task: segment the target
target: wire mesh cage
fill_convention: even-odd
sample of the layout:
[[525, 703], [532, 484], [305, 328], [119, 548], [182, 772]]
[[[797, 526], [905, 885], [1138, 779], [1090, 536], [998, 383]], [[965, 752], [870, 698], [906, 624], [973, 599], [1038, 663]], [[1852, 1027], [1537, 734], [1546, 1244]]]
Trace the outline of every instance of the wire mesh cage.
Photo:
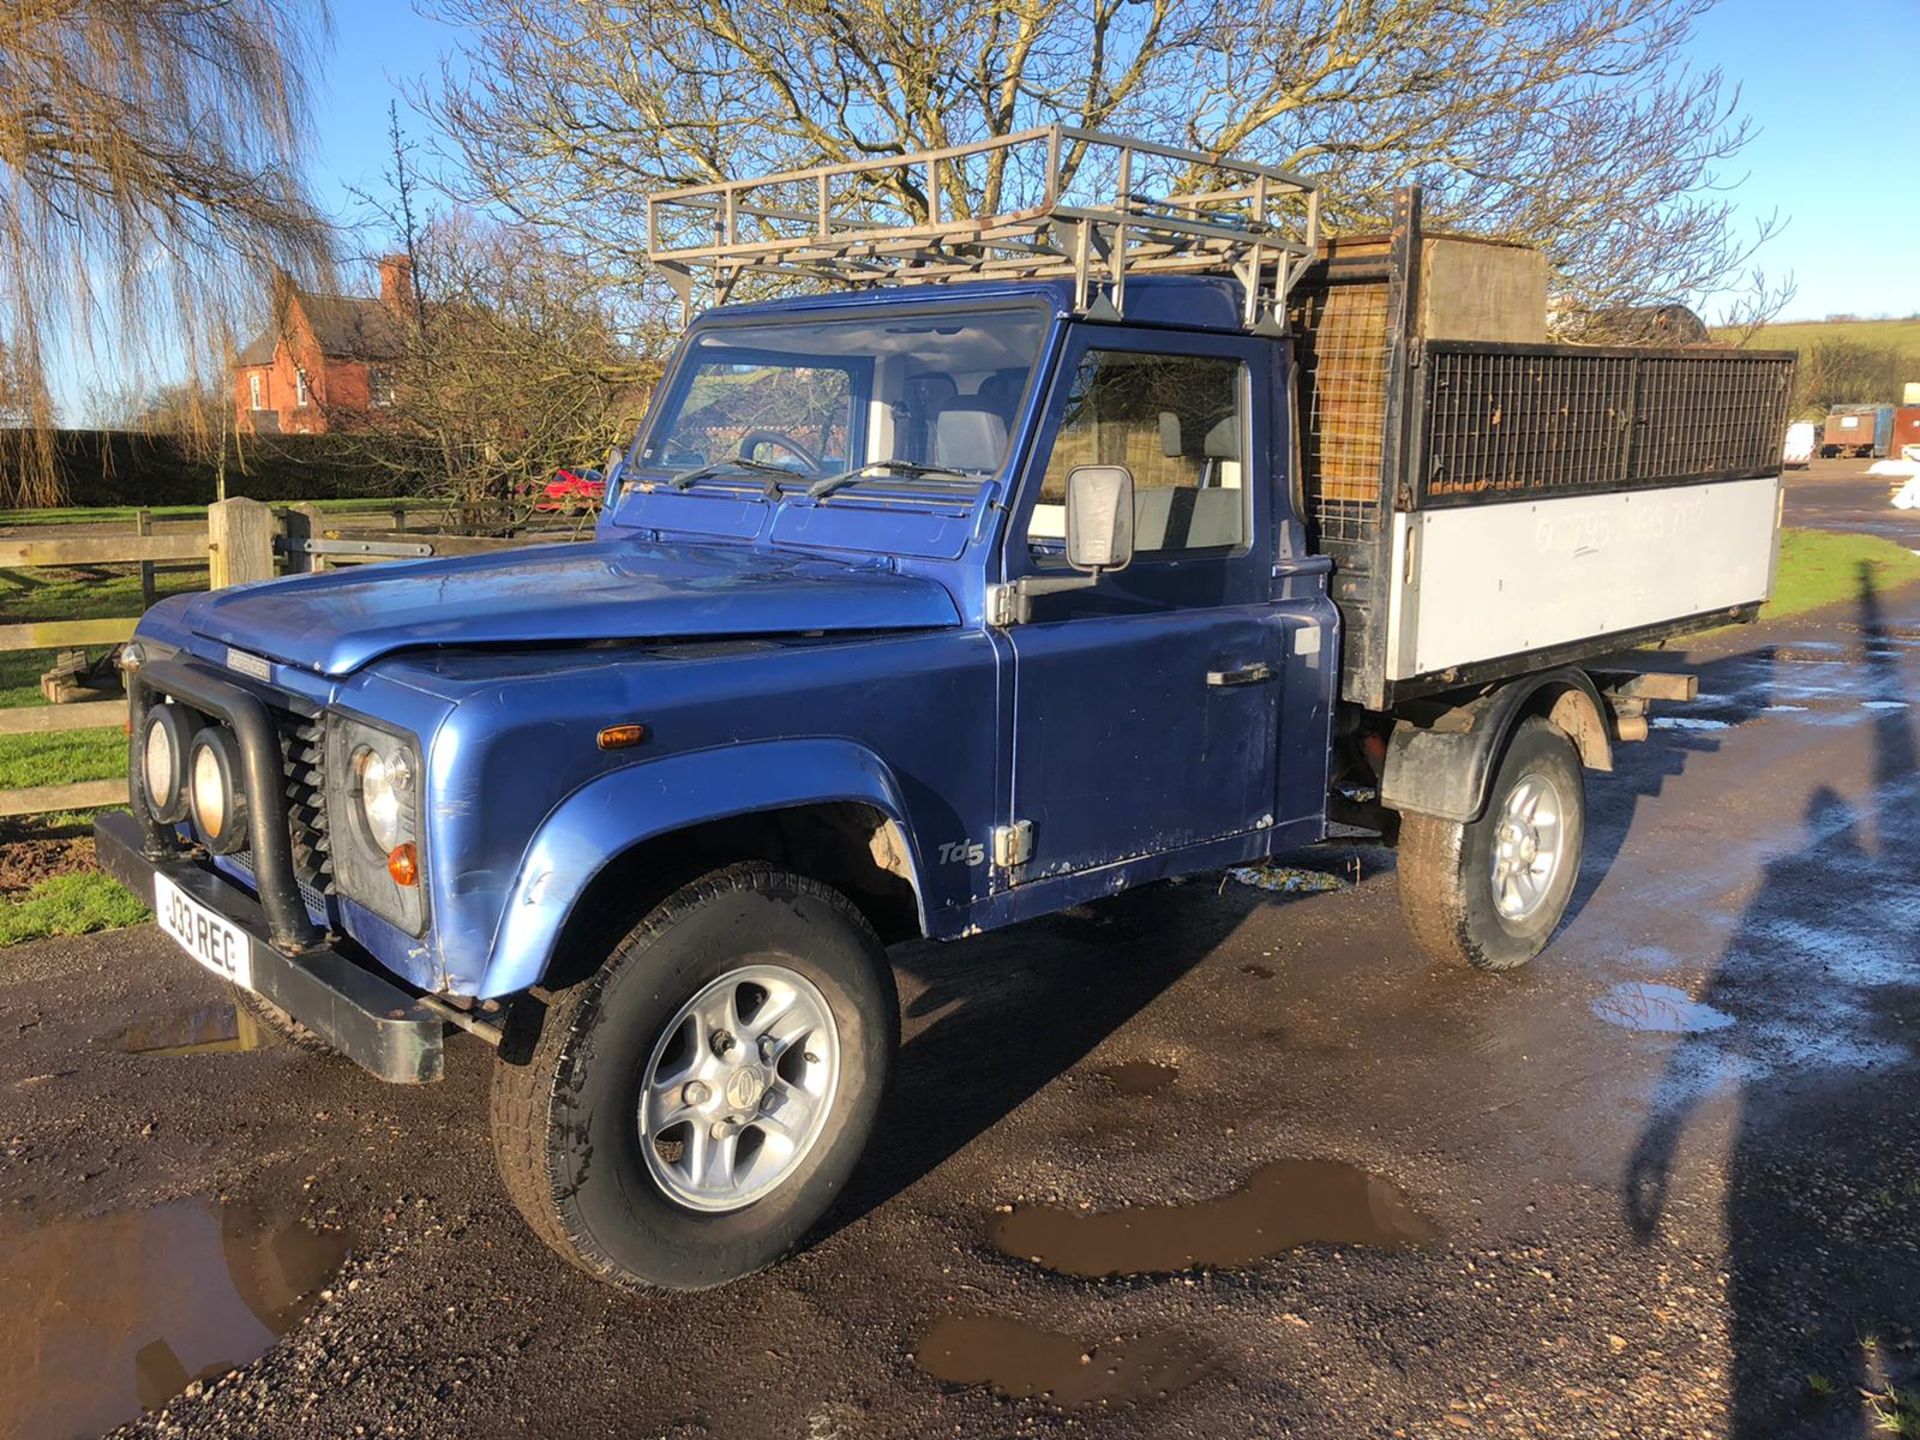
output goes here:
[[1422, 455], [1414, 490], [1417, 505], [1458, 504], [1482, 497], [1538, 496], [1761, 474], [1778, 467], [1792, 380], [1793, 356], [1774, 352], [1641, 352], [1573, 347], [1503, 347], [1433, 344], [1426, 349]]
[[1300, 405], [1302, 479], [1310, 523], [1319, 543], [1356, 544], [1370, 540], [1378, 529], [1384, 483], [1388, 379], [1392, 345], [1389, 284], [1381, 281], [1322, 285], [1296, 290], [1291, 312]]

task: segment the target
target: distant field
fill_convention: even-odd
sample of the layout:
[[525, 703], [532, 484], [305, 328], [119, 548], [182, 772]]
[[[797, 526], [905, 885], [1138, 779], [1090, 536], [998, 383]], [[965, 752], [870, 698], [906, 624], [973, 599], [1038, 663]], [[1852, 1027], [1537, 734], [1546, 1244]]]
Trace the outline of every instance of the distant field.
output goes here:
[[1920, 356], [1920, 317], [1894, 320], [1821, 321], [1788, 322], [1766, 326], [1749, 342], [1754, 348], [1800, 349], [1821, 341], [1844, 340], [1873, 345], [1891, 345]]

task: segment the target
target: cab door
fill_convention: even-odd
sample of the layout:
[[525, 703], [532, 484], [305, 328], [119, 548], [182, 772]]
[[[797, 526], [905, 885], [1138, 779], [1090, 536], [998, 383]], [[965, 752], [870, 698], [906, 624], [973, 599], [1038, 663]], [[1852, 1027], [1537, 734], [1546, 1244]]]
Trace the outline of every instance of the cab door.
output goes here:
[[1028, 619], [1007, 631], [1013, 658], [1012, 834], [1028, 836], [1029, 854], [1011, 873], [1016, 883], [1087, 870], [1271, 826], [1276, 788], [1276, 726], [1288, 631], [1271, 602], [1272, 346], [1258, 338], [1083, 325], [1075, 330], [1056, 375], [1008, 531], [1005, 577], [1065, 575], [1064, 504], [1067, 473], [1079, 464], [1125, 464], [1135, 477], [1135, 548], [1132, 565], [1085, 588], [1032, 595]]

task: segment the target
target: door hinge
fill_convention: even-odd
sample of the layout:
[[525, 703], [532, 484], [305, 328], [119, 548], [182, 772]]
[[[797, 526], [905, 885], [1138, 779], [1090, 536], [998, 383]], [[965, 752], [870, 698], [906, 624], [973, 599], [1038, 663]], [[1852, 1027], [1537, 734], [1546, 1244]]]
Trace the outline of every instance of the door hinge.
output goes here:
[[1025, 598], [1017, 584], [995, 584], [987, 587], [985, 598], [986, 621], [990, 625], [1001, 628], [1011, 627], [1023, 622], [1026, 618]]
[[1091, 589], [1099, 582], [1097, 574], [1026, 576], [1013, 583], [987, 586], [984, 605], [987, 624], [1002, 628], [1029, 623], [1032, 619], [1032, 598], [1038, 595], [1050, 595]]
[[993, 827], [992, 836], [993, 860], [996, 867], [1010, 869], [1026, 863], [1031, 858], [1033, 847], [1033, 827], [1030, 821], [1018, 820], [1009, 825]]

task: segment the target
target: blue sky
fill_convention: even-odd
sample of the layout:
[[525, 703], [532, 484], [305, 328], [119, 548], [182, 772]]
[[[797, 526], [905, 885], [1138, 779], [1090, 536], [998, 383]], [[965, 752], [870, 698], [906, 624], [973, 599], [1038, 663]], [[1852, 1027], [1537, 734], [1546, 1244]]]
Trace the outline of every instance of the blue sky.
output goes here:
[[[1726, 177], [1745, 180], [1732, 195], [1753, 219], [1778, 210], [1789, 225], [1763, 252], [1759, 262], [1771, 273], [1794, 272], [1800, 288], [1787, 316], [1818, 319], [1833, 313], [1909, 315], [1920, 312], [1920, 179], [1915, 176], [1916, 145], [1920, 140], [1920, 0], [1724, 0], [1699, 26], [1691, 51], [1698, 64], [1718, 66], [1743, 87], [1742, 102], [1760, 132]], [[1853, 177], [1844, 191], [1831, 181], [1844, 171]]]
[[[420, 95], [438, 90], [442, 57], [457, 52], [458, 30], [420, 15], [406, 0], [334, 0], [334, 45], [325, 65], [313, 78], [314, 130], [311, 177], [318, 200], [340, 221], [351, 222], [365, 217], [350, 193], [355, 188], [380, 193], [389, 155], [387, 132], [389, 103], [398, 100], [402, 125], [426, 151], [431, 129], [413, 108]], [[366, 243], [376, 245], [377, 237], [369, 233]]]

